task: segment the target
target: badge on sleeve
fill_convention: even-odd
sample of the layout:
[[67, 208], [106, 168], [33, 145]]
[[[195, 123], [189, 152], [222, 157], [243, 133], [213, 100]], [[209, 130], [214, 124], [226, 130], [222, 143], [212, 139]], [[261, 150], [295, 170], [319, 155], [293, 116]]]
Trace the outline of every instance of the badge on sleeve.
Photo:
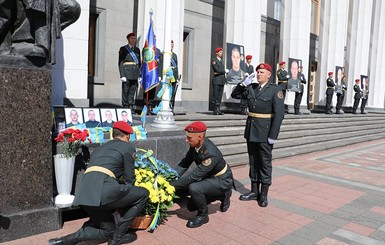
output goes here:
[[212, 65], [215, 65], [217, 63], [214, 61], [212, 61]]
[[202, 161], [202, 165], [206, 166], [206, 167], [210, 165], [212, 161], [211, 162], [211, 158], [208, 158]]
[[136, 152], [133, 152], [132, 156], [134, 160], [135, 158], [136, 160]]
[[284, 96], [282, 91], [280, 91], [277, 93], [277, 97], [280, 99], [284, 99]]

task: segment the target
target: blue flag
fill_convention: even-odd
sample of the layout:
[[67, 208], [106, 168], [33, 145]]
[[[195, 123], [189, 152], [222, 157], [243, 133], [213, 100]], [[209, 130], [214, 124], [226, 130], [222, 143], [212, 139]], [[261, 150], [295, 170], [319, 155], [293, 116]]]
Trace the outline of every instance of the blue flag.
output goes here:
[[154, 36], [153, 27], [153, 22], [151, 17], [150, 19], [150, 24], [147, 37], [144, 48], [143, 53], [142, 77], [141, 83], [143, 88], [145, 92], [147, 92], [157, 85], [159, 83], [158, 76], [158, 71], [157, 67], [158, 67], [157, 61], [158, 59], [156, 51], [156, 41]]

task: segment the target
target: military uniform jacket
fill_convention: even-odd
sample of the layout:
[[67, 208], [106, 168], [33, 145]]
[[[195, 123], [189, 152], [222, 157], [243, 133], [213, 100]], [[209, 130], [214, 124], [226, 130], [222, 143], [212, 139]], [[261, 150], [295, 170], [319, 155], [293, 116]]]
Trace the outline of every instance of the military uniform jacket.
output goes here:
[[333, 80], [334, 79], [328, 78], [326, 82], [327, 82], [327, 87], [326, 94], [329, 95], [334, 93], [334, 90], [335, 84]]
[[245, 73], [248, 73], [250, 76], [253, 72], [254, 74], [254, 67], [251, 65], [247, 65], [246, 63], [245, 68]]
[[[119, 59], [118, 63], [119, 67], [120, 77], [126, 77], [128, 81], [129, 80], [137, 80], [141, 75], [141, 57], [139, 48], [135, 47], [134, 46], [133, 51], [137, 59], [138, 63], [134, 65], [135, 61], [135, 60], [132, 56], [129, 51], [130, 48], [129, 45], [125, 45], [120, 48], [119, 53]], [[130, 62], [125, 64], [124, 65], [125, 62]]]
[[173, 52], [172, 51], [172, 55], [171, 57], [175, 64], [170, 60], [170, 67], [172, 68], [173, 74], [175, 81], [176, 83], [178, 80], [179, 73], [178, 70], [178, 62], [177, 55]]
[[240, 82], [234, 89], [231, 96], [233, 97], [240, 96], [247, 100], [249, 112], [261, 114], [272, 114], [272, 118], [259, 118], [248, 116], [245, 129], [244, 136], [247, 141], [254, 142], [267, 142], [267, 138], [277, 139], [285, 112], [284, 105], [284, 97], [281, 89], [278, 85], [271, 83], [267, 83], [259, 92], [259, 84], [252, 83], [246, 87], [242, 86]]
[[287, 71], [283, 69], [279, 69], [278, 71], [277, 69], [277, 76], [280, 84], [281, 83], [287, 81], [288, 81], [289, 78], [287, 77], [288, 73]]
[[354, 89], [353, 87], [355, 93], [354, 98], [356, 99], [360, 99], [362, 96], [362, 92], [360, 86], [361, 85], [356, 85], [358, 84], [354, 85]]
[[298, 93], [303, 93], [304, 89], [304, 84], [308, 83], [307, 82], [304, 74], [302, 73], [300, 73], [300, 79], [301, 83], [300, 88], [301, 92]]
[[[225, 168], [227, 164], [223, 157], [222, 153], [212, 141], [205, 137], [202, 147], [197, 152], [194, 147], [190, 147], [190, 148], [185, 157], [179, 164], [176, 169], [176, 170], [181, 177], [177, 180], [170, 182], [177, 189], [183, 189], [187, 188], [189, 184], [200, 181], [206, 179], [213, 179], [213, 181], [219, 189], [224, 191], [230, 189], [233, 183], [233, 179], [231, 170], [228, 165], [226, 172], [216, 177], [214, 175], [218, 173]], [[196, 164], [196, 168], [186, 174], [187, 175], [182, 176], [187, 170], [194, 161]]]
[[214, 73], [214, 75], [212, 79], [212, 83], [218, 85], [223, 85], [226, 83], [226, 79], [225, 75], [226, 73], [225, 68], [222, 62], [222, 60], [220, 60], [216, 57], [213, 61], [212, 59], [212, 65], [211, 63]]
[[[95, 171], [93, 172], [85, 173], [82, 178], [80, 185], [76, 193], [73, 205], [99, 206], [111, 203], [120, 199], [128, 193], [127, 187], [135, 184], [135, 170], [134, 166], [135, 150], [134, 146], [131, 143], [125, 142], [119, 139], [114, 139], [95, 149], [91, 155], [90, 161], [88, 168], [92, 166], [100, 166], [108, 169], [113, 172], [116, 178], [111, 177], [104, 173]], [[117, 180], [122, 176], [124, 179], [124, 183], [120, 184]]]

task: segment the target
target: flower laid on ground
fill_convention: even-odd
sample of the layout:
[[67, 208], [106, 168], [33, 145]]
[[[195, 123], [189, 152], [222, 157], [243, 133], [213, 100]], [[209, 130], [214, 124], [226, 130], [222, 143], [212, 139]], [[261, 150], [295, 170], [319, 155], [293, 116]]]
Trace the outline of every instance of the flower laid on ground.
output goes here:
[[136, 152], [135, 166], [136, 186], [140, 186], [146, 188], [150, 193], [147, 203], [142, 212], [142, 215], [151, 215], [155, 218], [150, 226], [153, 231], [156, 225], [163, 223], [167, 216], [167, 209], [173, 206], [173, 200], [178, 197], [175, 194], [175, 189], [169, 182], [177, 178], [178, 175], [176, 171], [169, 166], [166, 162], [156, 159], [152, 156], [153, 152], [152, 150], [146, 151], [142, 149], [137, 149]]
[[65, 158], [69, 158], [74, 157], [77, 155], [82, 142], [85, 142], [87, 139], [91, 144], [91, 140], [88, 138], [89, 134], [88, 130], [84, 129], [84, 130], [69, 128], [59, 133], [59, 134], [54, 140], [59, 143], [58, 144], [58, 153], [63, 154]]

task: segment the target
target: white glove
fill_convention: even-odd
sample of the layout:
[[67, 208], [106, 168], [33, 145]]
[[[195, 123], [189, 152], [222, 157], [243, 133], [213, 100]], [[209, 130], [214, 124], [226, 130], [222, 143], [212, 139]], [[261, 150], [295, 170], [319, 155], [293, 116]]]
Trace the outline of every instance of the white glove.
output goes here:
[[225, 69], [226, 74], [229, 73], [229, 69]]
[[242, 85], [246, 87], [247, 86], [253, 82], [255, 75], [255, 73], [254, 73], [250, 75], [242, 82]]
[[127, 81], [126, 77], [122, 77], [119, 79], [123, 82], [126, 82]]
[[137, 80], [140, 85], [142, 78], [140, 76]]
[[249, 73], [245, 73], [245, 77], [248, 77], [249, 75]]
[[290, 75], [286, 75], [286, 78], [290, 78]]
[[272, 145], [277, 141], [274, 139], [268, 138], [268, 143]]

